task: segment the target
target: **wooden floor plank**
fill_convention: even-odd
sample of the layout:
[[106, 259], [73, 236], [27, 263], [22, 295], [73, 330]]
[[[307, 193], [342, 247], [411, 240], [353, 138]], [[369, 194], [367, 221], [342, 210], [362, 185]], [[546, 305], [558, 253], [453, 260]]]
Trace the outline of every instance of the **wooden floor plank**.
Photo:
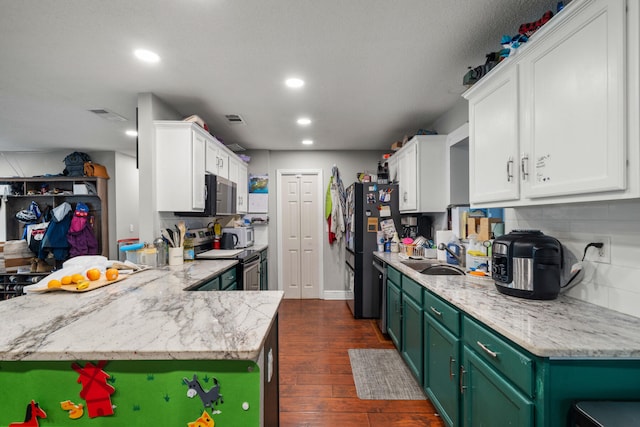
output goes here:
[[284, 300], [279, 311], [280, 379], [280, 425], [284, 427], [306, 427], [339, 425], [343, 427], [388, 427], [392, 426], [405, 427], [419, 426], [444, 427], [433, 406], [428, 400], [402, 401], [362, 400], [358, 398], [353, 380], [348, 352], [352, 348], [394, 348], [393, 343], [379, 331], [375, 320], [354, 319], [344, 301], [302, 300]]

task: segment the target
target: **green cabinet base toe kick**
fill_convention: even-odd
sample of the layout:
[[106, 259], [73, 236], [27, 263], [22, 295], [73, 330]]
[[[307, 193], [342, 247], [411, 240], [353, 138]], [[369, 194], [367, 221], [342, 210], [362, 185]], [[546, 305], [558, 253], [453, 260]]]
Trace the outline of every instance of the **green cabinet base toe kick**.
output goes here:
[[0, 361], [0, 427], [15, 423], [22, 425], [27, 413], [35, 418], [30, 402], [35, 402], [46, 417], [40, 415], [36, 424], [23, 424], [46, 427], [75, 426], [123, 427], [127, 425], [136, 427], [185, 426], [195, 427], [260, 426], [261, 378], [258, 364], [250, 361], [223, 360], [125, 361], [110, 361]]

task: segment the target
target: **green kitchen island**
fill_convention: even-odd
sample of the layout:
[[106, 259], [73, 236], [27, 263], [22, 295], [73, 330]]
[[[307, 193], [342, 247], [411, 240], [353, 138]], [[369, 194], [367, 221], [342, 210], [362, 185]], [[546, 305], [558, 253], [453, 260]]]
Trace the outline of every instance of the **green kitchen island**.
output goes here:
[[194, 261], [181, 266], [143, 271], [118, 282], [84, 293], [58, 291], [26, 295], [0, 304], [0, 425], [51, 426], [133, 426], [140, 427], [175, 426], [206, 427], [278, 425], [278, 373], [277, 312], [284, 293], [277, 291], [190, 292], [185, 290], [234, 268], [237, 261]]

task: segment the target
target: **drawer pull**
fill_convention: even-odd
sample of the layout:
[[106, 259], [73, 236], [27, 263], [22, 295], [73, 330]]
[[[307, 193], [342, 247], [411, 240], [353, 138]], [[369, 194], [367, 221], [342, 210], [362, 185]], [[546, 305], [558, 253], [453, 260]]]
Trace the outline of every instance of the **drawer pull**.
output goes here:
[[442, 317], [442, 313], [436, 309], [432, 306], [430, 306], [431, 311], [436, 315], [440, 317]]
[[459, 386], [460, 394], [464, 394], [464, 390], [468, 387], [464, 386], [464, 375], [466, 372], [463, 365], [461, 365], [459, 369], [460, 373], [459, 380]]
[[477, 341], [478, 346], [485, 352], [491, 356], [491, 357], [496, 358], [498, 357], [498, 353], [490, 350], [488, 347], [479, 341]]
[[455, 375], [453, 371], [452, 366], [455, 362], [455, 360], [451, 355], [449, 358], [449, 377], [452, 382]]

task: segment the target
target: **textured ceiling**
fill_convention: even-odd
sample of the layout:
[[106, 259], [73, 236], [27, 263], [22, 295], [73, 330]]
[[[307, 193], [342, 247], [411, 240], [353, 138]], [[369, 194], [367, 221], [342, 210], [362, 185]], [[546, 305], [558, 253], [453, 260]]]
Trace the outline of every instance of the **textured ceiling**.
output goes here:
[[[304, 137], [315, 140], [311, 149], [386, 149], [396, 140], [428, 125], [453, 106], [464, 89], [461, 83], [467, 68], [484, 62], [485, 54], [498, 49], [501, 34], [515, 35], [520, 23], [537, 20], [546, 10], [554, 8], [557, 1], [538, 0], [111, 0], [0, 0], [0, 151], [65, 149], [110, 150], [133, 154], [136, 142], [123, 134], [125, 129], [134, 128], [137, 93], [153, 92], [185, 116], [197, 113], [225, 144], [237, 143], [248, 149], [310, 149], [299, 144]], [[140, 46], [157, 51], [163, 60], [157, 65], [141, 64], [131, 53]], [[109, 122], [86, 111], [105, 107], [129, 120], [125, 122]], [[282, 81], [291, 74], [305, 78], [306, 86], [294, 92], [285, 88]], [[243, 125], [228, 125], [224, 114], [240, 114], [247, 123]], [[306, 128], [299, 127], [294, 120], [304, 114], [314, 121]]]

